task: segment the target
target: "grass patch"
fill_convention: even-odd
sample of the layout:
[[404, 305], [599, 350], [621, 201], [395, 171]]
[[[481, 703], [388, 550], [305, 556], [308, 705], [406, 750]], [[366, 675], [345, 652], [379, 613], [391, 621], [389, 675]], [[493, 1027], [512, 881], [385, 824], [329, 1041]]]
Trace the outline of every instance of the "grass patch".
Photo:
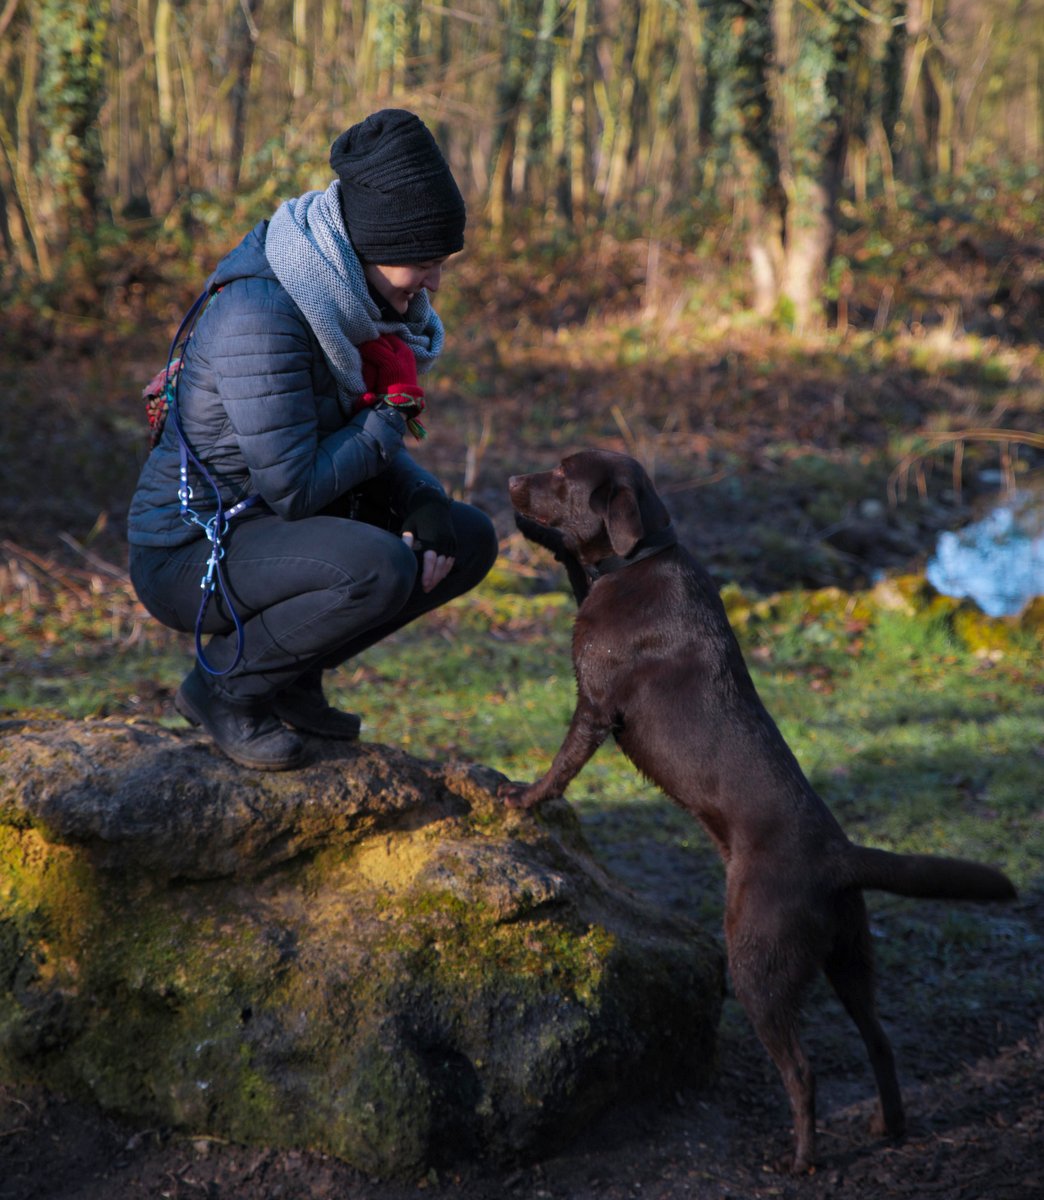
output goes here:
[[[1037, 639], [1002, 621], [1006, 649], [989, 653], [968, 647], [946, 613], [928, 603], [909, 612], [880, 606], [872, 593], [853, 595], [833, 590], [795, 592], [752, 603], [733, 589], [725, 595], [760, 692], [806, 772], [854, 838], [889, 848], [958, 854], [998, 862], [1023, 886], [1040, 880], [1044, 853], [1040, 730], [1044, 725], [1044, 677]], [[546, 769], [561, 740], [576, 697], [569, 650], [573, 601], [560, 592], [523, 596], [503, 577], [368, 652], [328, 680], [330, 698], [362, 714], [367, 739], [394, 744], [425, 758], [461, 758], [485, 763], [514, 778], [533, 779]], [[178, 723], [169, 700], [191, 662], [191, 641], [161, 631], [138, 610], [123, 584], [97, 593], [6, 594], [0, 610], [4, 674], [0, 705], [6, 715], [141, 716]], [[620, 814], [627, 813], [628, 838], [686, 847], [713, 857], [696, 826], [639, 776], [614, 745], [600, 750], [569, 793], [597, 844], [607, 845], [621, 834]]]
[[[1016, 906], [931, 904], [878, 894], [867, 896], [880, 970], [880, 1007], [901, 1056], [924, 1072], [937, 1072], [1030, 1034], [1044, 1002], [1039, 916], [1044, 885], [1044, 669], [1038, 640], [1009, 621], [988, 622], [991, 650], [981, 648], [982, 622], [969, 640], [951, 608], [908, 588], [909, 604], [896, 606], [895, 593], [791, 592], [757, 601], [730, 587], [724, 595], [759, 690], [807, 774], [854, 840], [891, 849], [957, 855], [990, 862], [1009, 872], [1023, 896]], [[423, 759], [457, 758], [484, 763], [515, 779], [534, 779], [547, 769], [563, 735], [576, 696], [569, 652], [574, 603], [562, 593], [522, 594], [505, 570], [476, 592], [389, 639], [328, 679], [330, 699], [363, 715], [365, 738], [400, 746]], [[5, 715], [144, 717], [181, 727], [170, 700], [191, 661], [191, 639], [168, 634], [146, 619], [122, 583], [95, 597], [55, 589], [32, 598], [6, 588], [0, 595], [0, 631], [3, 635], [0, 705]], [[568, 792], [596, 857], [638, 894], [713, 931], [721, 927], [723, 867], [700, 827], [638, 774], [614, 744], [601, 748]], [[810, 1050], [821, 1064], [862, 1075], [866, 1055], [824, 982], [818, 982], [809, 1005], [831, 1014], [808, 1028]]]

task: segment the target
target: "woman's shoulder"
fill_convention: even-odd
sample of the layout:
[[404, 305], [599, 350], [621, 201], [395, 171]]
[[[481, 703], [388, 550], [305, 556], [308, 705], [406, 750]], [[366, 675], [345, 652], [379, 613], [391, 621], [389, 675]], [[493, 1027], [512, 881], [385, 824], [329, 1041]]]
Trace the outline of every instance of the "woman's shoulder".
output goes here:
[[237, 280], [251, 278], [276, 278], [268, 261], [265, 249], [268, 221], [261, 221], [232, 249], [222, 257], [207, 282], [209, 290], [224, 287]]
[[226, 313], [239, 308], [283, 311], [292, 316], [297, 315], [297, 307], [279, 282], [267, 258], [265, 247], [268, 224], [267, 220], [258, 223], [233, 249], [222, 258], [207, 281], [206, 287], [211, 293], [229, 296], [222, 305]]
[[206, 339], [227, 337], [276, 335], [309, 337], [308, 327], [297, 305], [274, 277], [260, 276], [241, 276], [218, 287], [200, 323], [199, 334]]

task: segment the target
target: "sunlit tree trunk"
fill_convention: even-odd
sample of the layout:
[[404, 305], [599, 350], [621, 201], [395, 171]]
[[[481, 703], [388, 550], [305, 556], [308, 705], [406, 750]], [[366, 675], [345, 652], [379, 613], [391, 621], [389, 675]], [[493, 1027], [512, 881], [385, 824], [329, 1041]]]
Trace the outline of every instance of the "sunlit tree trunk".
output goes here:
[[168, 210], [173, 204], [177, 189], [175, 161], [175, 119], [173, 21], [173, 8], [170, 0], [157, 0], [153, 25], [153, 58], [155, 75], [157, 128], [158, 144], [156, 148], [154, 199], [154, 207], [161, 212]]
[[757, 0], [750, 4], [736, 0], [719, 4], [713, 11], [705, 42], [707, 82], [703, 123], [708, 160], [704, 173], [706, 179], [712, 166], [718, 167], [714, 177], [722, 188], [727, 180], [734, 196], [733, 213], [734, 234], [747, 253], [751, 271], [752, 305], [757, 314], [768, 318], [775, 313], [781, 294], [784, 271], [787, 197], [782, 185], [768, 69], [774, 50], [770, 0]]
[[[261, 0], [239, 0], [236, 9], [229, 13], [228, 93], [229, 97], [229, 136], [228, 158], [233, 186], [240, 185], [244, 172], [244, 158], [247, 142], [246, 136], [250, 96], [251, 73], [259, 32], [256, 19], [261, 8]], [[294, 62], [291, 83], [291, 101], [302, 98], [307, 77], [308, 56], [305, 0], [295, 0], [293, 13], [294, 21]]]
[[499, 236], [505, 228], [508, 213], [515, 191], [524, 188], [524, 160], [520, 170], [516, 163], [516, 155], [526, 149], [519, 142], [522, 100], [525, 93], [526, 65], [521, 27], [526, 17], [525, 5], [518, 0], [506, 0], [502, 11], [503, 27], [498, 77], [495, 91], [496, 105], [493, 151], [493, 164], [489, 184], [487, 213], [492, 233]]
[[39, 52], [39, 44], [35, 28], [25, 13], [9, 8], [5, 12], [6, 22], [0, 37], [0, 75], [8, 103], [0, 108], [0, 200], [3, 204], [2, 242], [6, 259], [17, 265], [19, 273], [49, 281], [54, 275], [48, 246], [41, 230], [37, 200], [38, 194], [30, 153], [30, 116], [36, 110], [35, 97]]
[[[865, 64], [864, 43], [870, 28], [871, 9], [858, 10], [841, 1], [827, 7], [833, 11], [810, 10], [794, 0], [774, 0], [772, 7], [774, 53], [767, 73], [773, 106], [780, 185], [786, 197], [783, 272], [780, 281], [780, 315], [800, 330], [818, 323], [823, 315], [821, 303], [836, 237], [837, 208], [845, 150], [860, 115], [861, 96], [857, 76]], [[847, 85], [855, 81], [852, 95]]]
[[625, 194], [634, 141], [634, 121], [637, 81], [633, 66], [641, 10], [624, 4], [618, 7], [613, 27], [603, 32], [597, 51], [600, 72], [601, 98], [600, 102], [603, 131], [600, 153], [601, 171], [596, 183], [601, 193], [606, 211], [612, 211], [620, 205]]
[[902, 68], [902, 92], [894, 128], [895, 146], [900, 169], [908, 177], [921, 177], [925, 169], [924, 150], [929, 141], [931, 121], [922, 84], [924, 60], [930, 45], [929, 24], [933, 0], [906, 0], [904, 18], [904, 48]]
[[40, 47], [40, 71], [37, 83], [41, 128], [47, 141], [40, 165], [44, 194], [48, 199], [47, 226], [52, 252], [65, 252], [67, 268], [72, 270], [86, 293], [94, 290], [98, 226], [106, 211], [103, 161], [98, 119], [105, 96], [107, 39], [109, 12], [108, 0], [41, 0], [35, 13]]
[[746, 0], [720, 6], [719, 24], [711, 46], [719, 137], [733, 131], [732, 153], [739, 186], [737, 211], [750, 254], [754, 305], [759, 314], [773, 315], [799, 330], [809, 328], [823, 320], [822, 301], [836, 236], [837, 207], [846, 150], [855, 141], [866, 144], [872, 78], [877, 78], [891, 24], [891, 0], [868, 0], [864, 7], [837, 0], [814, 7], [792, 0]]
[[587, 122], [588, 105], [586, 68], [589, 12], [589, 0], [576, 0], [569, 53], [569, 66], [572, 89], [569, 118], [569, 162], [568, 167], [571, 211], [574, 224], [581, 227], [588, 211], [589, 167], [588, 133]]

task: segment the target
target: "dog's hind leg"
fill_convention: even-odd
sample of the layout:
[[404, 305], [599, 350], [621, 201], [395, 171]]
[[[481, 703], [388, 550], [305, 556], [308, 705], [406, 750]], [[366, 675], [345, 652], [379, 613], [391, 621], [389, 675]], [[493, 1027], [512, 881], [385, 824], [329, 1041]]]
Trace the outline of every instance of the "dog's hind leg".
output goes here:
[[751, 946], [737, 961], [734, 944], [730, 946], [730, 972], [735, 992], [763, 1045], [779, 1071], [787, 1096], [793, 1119], [795, 1145], [793, 1159], [784, 1166], [796, 1175], [812, 1170], [815, 1159], [815, 1082], [811, 1064], [798, 1036], [801, 999], [808, 981], [808, 974], [803, 965], [791, 961], [782, 947], [762, 944], [757, 953], [750, 953]]
[[879, 1106], [871, 1126], [872, 1132], [898, 1139], [905, 1133], [905, 1115], [891, 1044], [880, 1023], [876, 1009], [873, 954], [864, 901], [861, 893], [852, 893], [839, 907], [842, 911], [838, 939], [823, 963], [824, 971], [840, 1000], [857, 1027], [867, 1050], [879, 1094]]
[[786, 1092], [793, 1119], [795, 1145], [793, 1159], [784, 1166], [796, 1175], [811, 1171], [815, 1161], [815, 1079], [810, 1062], [799, 1038], [797, 1013], [779, 1010], [766, 1013], [759, 1010], [757, 1005], [744, 1005], [759, 1038], [778, 1069]]

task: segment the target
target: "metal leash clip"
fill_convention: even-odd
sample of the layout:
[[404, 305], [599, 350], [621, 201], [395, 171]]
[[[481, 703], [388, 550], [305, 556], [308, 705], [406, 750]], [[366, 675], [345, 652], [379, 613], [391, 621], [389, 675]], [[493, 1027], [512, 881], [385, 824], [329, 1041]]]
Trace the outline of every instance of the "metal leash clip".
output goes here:
[[222, 521], [222, 529], [218, 529], [219, 516], [217, 513], [210, 521], [203, 523], [197, 519], [211, 545], [211, 553], [207, 561], [205, 574], [201, 580], [200, 587], [205, 591], [213, 591], [216, 583], [215, 576], [219, 562], [225, 556], [225, 550], [221, 543], [221, 538], [228, 529], [230, 523], [226, 517]]

